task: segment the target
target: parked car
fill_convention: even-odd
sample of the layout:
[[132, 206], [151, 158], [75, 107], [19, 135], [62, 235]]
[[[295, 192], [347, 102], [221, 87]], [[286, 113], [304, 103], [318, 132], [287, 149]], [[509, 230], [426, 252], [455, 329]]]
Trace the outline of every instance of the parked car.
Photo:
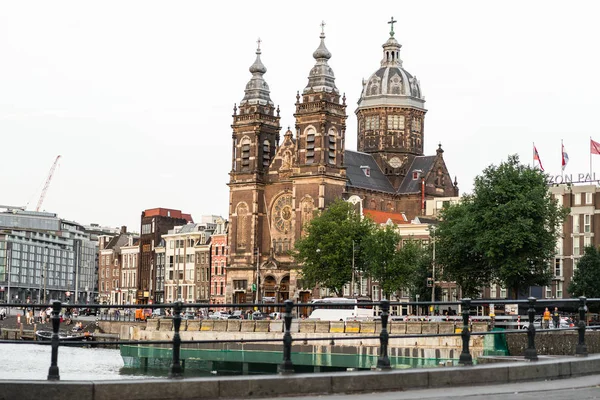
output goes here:
[[282, 313], [278, 312], [273, 312], [269, 314], [269, 318], [273, 320], [282, 319]]
[[261, 320], [266, 319], [265, 313], [264, 315], [261, 311], [256, 311], [252, 313], [251, 318], [254, 320]]
[[80, 308], [79, 310], [79, 314], [82, 315], [88, 316], [91, 315], [97, 315], [97, 309], [95, 308]]
[[196, 319], [196, 315], [192, 312], [187, 312], [183, 314], [182, 314], [181, 318], [184, 319], [188, 320], [192, 319]]
[[152, 311], [152, 316], [153, 318], [157, 318], [166, 316], [166, 313], [164, 308], [157, 308]]
[[[573, 327], [574, 325], [573, 321], [569, 318], [561, 317], [559, 328], [566, 328]], [[541, 317], [536, 317], [534, 320], [534, 326], [536, 330], [541, 329], [542, 329], [542, 321]], [[529, 324], [530, 323], [526, 321], [525, 323], [521, 322], [521, 329], [528, 329]], [[554, 328], [554, 324], [552, 320], [550, 320], [549, 327], [550, 329]]]
[[135, 310], [135, 320], [138, 321], [145, 321], [147, 318], [152, 316], [152, 309], [148, 308], [142, 309], [140, 308]]
[[230, 315], [230, 314], [224, 312], [218, 311], [216, 311], [209, 315], [209, 319], [224, 320], [229, 319]]

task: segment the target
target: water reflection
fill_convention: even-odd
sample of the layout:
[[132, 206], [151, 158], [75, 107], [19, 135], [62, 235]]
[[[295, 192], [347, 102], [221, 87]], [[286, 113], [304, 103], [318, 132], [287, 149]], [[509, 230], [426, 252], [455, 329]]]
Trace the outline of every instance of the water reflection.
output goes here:
[[[141, 376], [128, 373], [121, 374], [121, 370], [124, 364], [118, 349], [85, 348], [60, 346], [58, 356], [58, 365], [61, 380], [112, 380], [117, 379], [140, 378]], [[51, 349], [50, 345], [26, 344], [3, 344], [0, 353], [0, 363], [2, 370], [1, 379], [34, 380], [46, 380], [51, 361]]]

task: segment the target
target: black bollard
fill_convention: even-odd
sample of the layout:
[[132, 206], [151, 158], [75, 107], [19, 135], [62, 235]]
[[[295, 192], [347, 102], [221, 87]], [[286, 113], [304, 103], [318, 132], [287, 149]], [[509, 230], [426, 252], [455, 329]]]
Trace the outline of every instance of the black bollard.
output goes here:
[[536, 298], [530, 296], [528, 299], [529, 304], [528, 315], [529, 321], [529, 325], [527, 330], [528, 340], [528, 348], [524, 352], [524, 359], [532, 361], [537, 361], [538, 359], [537, 351], [535, 345], [535, 338], [536, 330], [534, 324], [535, 312], [535, 308]]
[[580, 303], [579, 309], [578, 334], [579, 337], [578, 344], [576, 347], [576, 356], [584, 356], [584, 357], [588, 355], [587, 347], [585, 343], [586, 321], [586, 312], [587, 308], [586, 303], [586, 297], [583, 296], [579, 297]]
[[462, 311], [463, 325], [461, 335], [463, 348], [459, 358], [459, 364], [466, 366], [473, 365], [472, 357], [469, 351], [470, 332], [469, 329], [469, 319], [471, 298], [462, 299]]
[[52, 328], [53, 332], [51, 338], [51, 364], [48, 375], [47, 379], [52, 381], [56, 381], [60, 380], [59, 369], [57, 362], [59, 342], [60, 315], [61, 307], [61, 301], [54, 301], [52, 307]]
[[183, 371], [180, 360], [180, 352], [181, 340], [179, 330], [180, 332], [182, 303], [177, 301], [174, 305], [173, 321], [174, 331], [173, 342], [172, 359], [172, 363], [170, 367], [169, 378], [183, 378]]
[[279, 365], [278, 372], [281, 374], [293, 373], [294, 369], [293, 364], [291, 360], [291, 348], [292, 344], [291, 327], [292, 319], [293, 301], [288, 299], [284, 302], [285, 306], [284, 323], [285, 328], [284, 332], [283, 343], [283, 362]]
[[381, 299], [381, 311], [382, 309], [381, 318], [380, 347], [380, 352], [377, 363], [377, 368], [383, 370], [391, 370], [391, 366], [390, 361], [388, 357], [388, 349], [389, 335], [387, 330], [387, 326], [389, 313], [389, 300], [385, 299]]

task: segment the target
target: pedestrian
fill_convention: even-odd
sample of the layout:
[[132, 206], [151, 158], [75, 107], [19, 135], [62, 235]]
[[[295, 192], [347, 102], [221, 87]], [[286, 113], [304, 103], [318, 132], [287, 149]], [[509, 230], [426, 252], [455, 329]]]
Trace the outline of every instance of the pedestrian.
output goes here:
[[550, 320], [551, 318], [551, 314], [548, 308], [546, 307], [544, 312], [543, 315], [543, 329], [549, 329]]
[[555, 329], [559, 328], [560, 326], [560, 315], [557, 307], [555, 307], [553, 312], [552, 315], [553, 324]]

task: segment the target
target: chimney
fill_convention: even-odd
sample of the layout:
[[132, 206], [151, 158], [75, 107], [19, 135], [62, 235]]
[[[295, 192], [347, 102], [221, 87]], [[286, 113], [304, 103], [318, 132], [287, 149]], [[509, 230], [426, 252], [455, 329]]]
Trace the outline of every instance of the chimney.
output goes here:
[[121, 232], [122, 234], [127, 233], [127, 228], [126, 226], [122, 226], [121, 228]]

